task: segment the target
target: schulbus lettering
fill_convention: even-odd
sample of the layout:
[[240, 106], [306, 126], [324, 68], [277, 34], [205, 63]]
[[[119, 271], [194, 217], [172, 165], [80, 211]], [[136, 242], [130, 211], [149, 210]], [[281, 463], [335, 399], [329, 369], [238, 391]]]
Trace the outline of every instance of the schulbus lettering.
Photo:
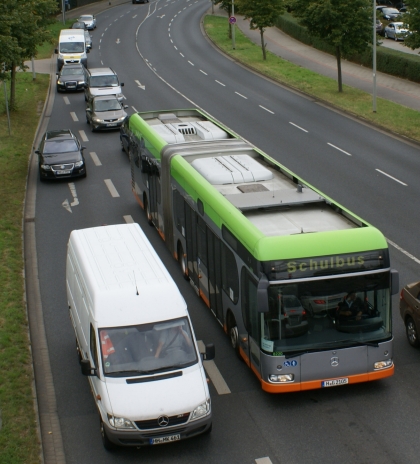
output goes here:
[[291, 261], [287, 263], [287, 267], [288, 273], [304, 272], [308, 270], [313, 271], [321, 270], [336, 269], [345, 267], [362, 266], [364, 263], [364, 256], [360, 256], [356, 257], [353, 256], [345, 257], [336, 256], [325, 259], [310, 259], [309, 261], [305, 261], [301, 262]]

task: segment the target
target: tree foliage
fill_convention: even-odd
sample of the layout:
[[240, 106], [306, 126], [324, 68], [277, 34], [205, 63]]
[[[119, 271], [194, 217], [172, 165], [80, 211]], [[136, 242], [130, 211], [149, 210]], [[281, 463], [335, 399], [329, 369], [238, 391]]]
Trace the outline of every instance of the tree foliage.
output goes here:
[[284, 4], [283, 0], [236, 0], [241, 13], [244, 15], [245, 19], [250, 19], [250, 27], [253, 31], [257, 29], [260, 31], [262, 52], [263, 52], [263, 59], [266, 60], [266, 52], [264, 40], [264, 32], [267, 27], [273, 27], [275, 24], [277, 19], [284, 11]]
[[410, 0], [409, 4], [408, 11], [403, 17], [404, 24], [407, 24], [408, 28], [411, 32], [409, 36], [404, 39], [404, 45], [413, 49], [420, 48], [420, 0]]
[[334, 46], [336, 53], [338, 76], [338, 91], [342, 92], [341, 62], [341, 58], [364, 51], [368, 45], [372, 43], [373, 37], [373, 19], [372, 4], [371, 0], [292, 0], [293, 13], [308, 30], [312, 34], [328, 42]]

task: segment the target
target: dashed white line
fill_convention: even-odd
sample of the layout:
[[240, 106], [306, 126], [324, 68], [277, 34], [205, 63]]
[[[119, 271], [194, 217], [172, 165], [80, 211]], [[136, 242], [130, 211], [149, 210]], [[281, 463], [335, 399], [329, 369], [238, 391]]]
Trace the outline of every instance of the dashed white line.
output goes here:
[[243, 95], [238, 92], [235, 91], [235, 95], [236, 94], [241, 97], [245, 99], [247, 99], [247, 97]]
[[180, 54], [183, 58], [185, 56], [180, 52]]
[[138, 16], [136, 15], [135, 15], [131, 18], [134, 19]]
[[303, 128], [292, 122], [290, 122], [288, 123], [299, 129], [307, 133], [308, 131]]
[[90, 155], [93, 161], [96, 166], [101, 166], [102, 164], [99, 159], [96, 153], [94, 152], [90, 152]]
[[134, 220], [131, 215], [125, 215], [124, 217], [123, 215], [123, 220], [124, 218], [125, 222], [129, 224], [130, 223], [134, 223]]
[[206, 75], [209, 75], [207, 73], [200, 69], [200, 72]]
[[81, 136], [82, 141], [87, 142], [89, 141], [88, 136], [87, 138], [86, 134], [84, 130], [79, 130], [80, 138]]
[[111, 180], [109, 179], [105, 179], [104, 181], [112, 197], [120, 197], [120, 196]]
[[276, 114], [274, 112], [266, 108], [261, 105], [259, 105], [259, 107], [272, 114]]
[[384, 175], [401, 184], [405, 186], [407, 186], [407, 184], [390, 175], [379, 169], [375, 169], [375, 170]]
[[104, 35], [104, 33], [102, 33], [101, 37], [105, 36]]
[[328, 143], [328, 145], [336, 149], [349, 156], [353, 156], [351, 154], [334, 145], [330, 143]]
[[74, 122], [75, 120], [75, 122], [79, 121], [77, 116], [75, 112], [70, 112], [70, 114]]
[[195, 65], [192, 63], [192, 62], [188, 60], [188, 63], [193, 66]]
[[226, 85], [217, 80], [214, 81], [223, 86], [227, 86]]
[[170, 39], [170, 42], [173, 43], [173, 41], [174, 40]]
[[174, 45], [174, 47], [177, 51], [178, 50], [177, 46]]
[[63, 99], [66, 105], [69, 105], [70, 103], [69, 98], [66, 96], [64, 96]]

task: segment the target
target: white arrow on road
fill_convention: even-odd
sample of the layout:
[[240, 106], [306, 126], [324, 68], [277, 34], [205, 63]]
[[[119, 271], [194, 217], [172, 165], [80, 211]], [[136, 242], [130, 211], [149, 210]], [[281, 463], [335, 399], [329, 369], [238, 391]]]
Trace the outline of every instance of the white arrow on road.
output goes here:
[[70, 204], [67, 198], [62, 204], [63, 207], [71, 213], [72, 213], [72, 206], [76, 206], [79, 205], [79, 201], [77, 197], [77, 193], [76, 191], [75, 184], [73, 183], [69, 183], [68, 185], [70, 189], [74, 201]]
[[135, 80], [135, 82], [138, 86], [140, 88], [144, 90], [145, 90], [145, 86], [141, 84], [138, 80]]
[[120, 39], [118, 38], [117, 37], [116, 43], [119, 44], [120, 43]]
[[69, 203], [68, 199], [66, 199], [62, 204], [63, 207], [71, 213], [72, 213], [72, 210]]

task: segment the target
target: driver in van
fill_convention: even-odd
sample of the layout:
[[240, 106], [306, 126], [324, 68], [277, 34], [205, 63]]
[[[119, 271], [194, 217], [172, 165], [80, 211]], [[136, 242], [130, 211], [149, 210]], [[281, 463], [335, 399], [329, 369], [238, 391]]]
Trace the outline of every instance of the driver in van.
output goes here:
[[155, 355], [155, 358], [159, 358], [162, 353], [169, 350], [175, 350], [179, 349], [183, 350], [187, 347], [192, 347], [192, 341], [186, 331], [180, 326], [175, 326], [162, 331], [162, 332], [159, 338], [158, 344]]

